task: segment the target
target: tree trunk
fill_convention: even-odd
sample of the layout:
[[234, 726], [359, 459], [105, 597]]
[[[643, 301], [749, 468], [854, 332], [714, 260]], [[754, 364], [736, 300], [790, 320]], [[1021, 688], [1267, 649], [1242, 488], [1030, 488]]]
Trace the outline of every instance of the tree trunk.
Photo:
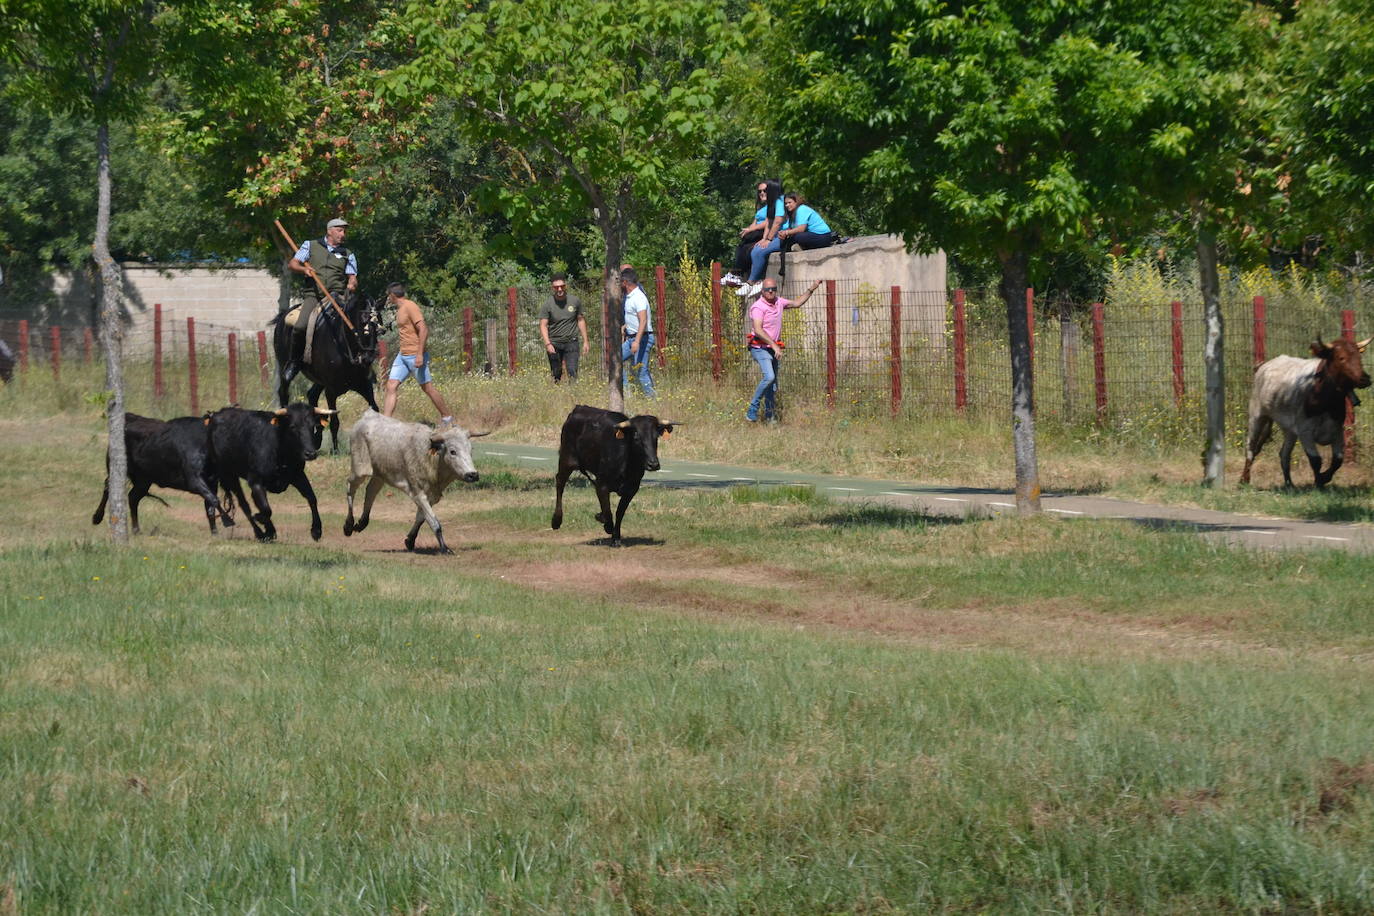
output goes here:
[[125, 437], [125, 398], [122, 371], [122, 278], [108, 248], [111, 205], [111, 178], [108, 122], [101, 122], [97, 129], [98, 175], [98, 208], [93, 250], [99, 277], [100, 334], [106, 362], [108, 449], [108, 514], [110, 529], [116, 543], [127, 543], [129, 534], [127, 484], [127, 459]]
[[1012, 383], [1012, 418], [1015, 467], [1015, 499], [1018, 513], [1024, 516], [1040, 512], [1040, 491], [1036, 453], [1033, 393], [1033, 375], [1025, 294], [1028, 272], [1028, 258], [1023, 249], [999, 255], [1002, 267], [1001, 292], [1008, 314]]
[[1219, 488], [1224, 485], [1225, 393], [1224, 354], [1224, 324], [1221, 310], [1215, 229], [1199, 213], [1196, 218], [1197, 248], [1201, 289], [1204, 308], [1205, 336], [1204, 349], [1206, 418], [1206, 441], [1203, 454], [1204, 486]]
[[606, 324], [608, 380], [608, 409], [623, 413], [625, 405], [621, 348], [623, 337], [623, 297], [619, 280], [623, 250], [621, 234], [623, 230], [610, 219], [606, 218], [599, 221], [605, 244], [606, 266], [603, 278], [603, 294], [607, 318]]

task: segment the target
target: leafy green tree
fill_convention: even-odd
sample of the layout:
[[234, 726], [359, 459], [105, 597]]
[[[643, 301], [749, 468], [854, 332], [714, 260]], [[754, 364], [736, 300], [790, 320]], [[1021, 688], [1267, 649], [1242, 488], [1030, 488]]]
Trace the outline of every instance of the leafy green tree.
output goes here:
[[[405, 20], [416, 41], [416, 58], [388, 75], [386, 96], [420, 106], [448, 97], [465, 113], [464, 129], [474, 142], [492, 144], [506, 156], [510, 169], [486, 182], [479, 193], [483, 206], [504, 212], [516, 237], [534, 238], [552, 226], [565, 226], [589, 214], [602, 239], [607, 303], [620, 297], [615, 278], [627, 251], [633, 218], [647, 207], [672, 207], [673, 166], [695, 155], [716, 131], [718, 109], [724, 106], [722, 73], [740, 45], [740, 32], [714, 0], [691, 0], [667, 5], [653, 0], [499, 0], [478, 8], [462, 0], [412, 3]], [[611, 306], [610, 407], [623, 408], [619, 354], [620, 314]]]
[[25, 104], [51, 112], [78, 115], [92, 123], [97, 166], [97, 202], [92, 251], [99, 273], [100, 329], [106, 364], [109, 447], [110, 528], [117, 542], [127, 541], [127, 460], [124, 445], [124, 389], [122, 371], [122, 286], [120, 272], [109, 250], [112, 183], [110, 140], [111, 123], [132, 120], [143, 106], [145, 89], [152, 77], [158, 33], [154, 25], [156, 8], [152, 0], [0, 0], [0, 60], [14, 66], [15, 78], [6, 92]]
[[1243, 7], [1238, 0], [1172, 0], [1138, 9], [1083, 0], [983, 0], [952, 5], [932, 0], [896, 5], [876, 0], [775, 0], [775, 85], [784, 86], [770, 109], [779, 146], [792, 152], [798, 173], [835, 195], [868, 201], [880, 212], [882, 224], [919, 247], [991, 253], [1000, 269], [1000, 290], [1007, 308], [1011, 339], [1012, 411], [1017, 506], [1024, 513], [1038, 510], [1039, 496], [1029, 344], [1024, 299], [1030, 261], [1041, 253], [1070, 249], [1082, 239], [1138, 214], [1154, 214], [1184, 176], [1188, 188], [1205, 187], [1192, 160], [1214, 161], [1206, 149], [1214, 134], [1229, 129], [1224, 109], [1234, 101], [1235, 86], [1214, 76], [1204, 51], [1212, 32], [1231, 27]]
[[249, 238], [256, 253], [269, 263], [290, 257], [272, 221], [280, 217], [298, 242], [321, 229], [329, 217], [346, 214], [352, 224], [351, 239], [361, 247], [363, 284], [380, 285], [375, 259], [366, 244], [369, 217], [382, 198], [394, 189], [393, 160], [417, 139], [413, 124], [402, 120], [375, 94], [377, 76], [405, 53], [406, 40], [397, 36], [394, 0], [236, 0], [227, 4], [188, 0], [167, 6], [165, 62], [172, 74], [159, 98], [158, 115], [148, 126], [171, 157], [185, 161], [209, 208], [222, 215], [235, 231]]
[[1283, 32], [1280, 71], [1283, 91], [1275, 95], [1280, 107], [1281, 138], [1285, 144], [1295, 206], [1306, 218], [1306, 232], [1318, 231], [1350, 249], [1368, 251], [1374, 244], [1374, 134], [1374, 24], [1369, 4], [1355, 0], [1311, 0], [1300, 5], [1295, 19]]

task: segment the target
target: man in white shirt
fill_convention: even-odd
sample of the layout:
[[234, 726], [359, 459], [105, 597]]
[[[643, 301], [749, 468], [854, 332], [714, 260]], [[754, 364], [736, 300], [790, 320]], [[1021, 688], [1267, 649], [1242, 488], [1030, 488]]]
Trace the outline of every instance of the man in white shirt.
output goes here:
[[639, 283], [636, 271], [631, 267], [623, 267], [620, 276], [624, 306], [623, 339], [621, 356], [625, 379], [624, 386], [628, 389], [630, 372], [635, 374], [645, 397], [652, 399], [656, 397], [651, 377], [649, 364], [654, 342], [654, 336], [649, 313], [649, 305], [647, 297]]

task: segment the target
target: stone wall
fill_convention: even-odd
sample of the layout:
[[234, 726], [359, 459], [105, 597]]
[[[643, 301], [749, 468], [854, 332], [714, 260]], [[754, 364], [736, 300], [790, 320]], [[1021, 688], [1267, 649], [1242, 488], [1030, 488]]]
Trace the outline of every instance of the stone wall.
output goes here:
[[[798, 297], [816, 280], [837, 280], [838, 308], [847, 314], [854, 308], [878, 308], [885, 317], [891, 300], [890, 288], [897, 285], [902, 291], [902, 337], [905, 348], [920, 347], [943, 353], [945, 345], [947, 262], [943, 250], [928, 254], [909, 253], [900, 237], [893, 235], [854, 237], [844, 244], [808, 251], [793, 250], [785, 255], [786, 275], [779, 278], [780, 254], [771, 254], [765, 276], [779, 281], [786, 295]], [[859, 338], [855, 321], [837, 321], [837, 351], [862, 359], [887, 358], [886, 335], [872, 333], [872, 323], [864, 323], [870, 333]], [[823, 286], [802, 309], [808, 339], [803, 344], [809, 349], [824, 348], [825, 300]]]
[[[155, 303], [162, 306], [165, 341], [185, 338], [187, 317], [196, 318], [198, 342], [223, 346], [223, 335], [232, 330], [249, 337], [264, 329], [277, 312], [281, 281], [264, 268], [248, 266], [200, 267], [168, 267], [138, 263], [123, 263], [122, 267], [127, 310], [125, 321], [125, 354], [133, 358], [151, 353]], [[94, 292], [85, 277], [62, 276], [54, 278], [54, 291], [58, 300], [57, 311], [62, 317], [57, 324], [95, 323], [93, 317], [79, 322], [68, 320], [66, 316], [94, 316]]]

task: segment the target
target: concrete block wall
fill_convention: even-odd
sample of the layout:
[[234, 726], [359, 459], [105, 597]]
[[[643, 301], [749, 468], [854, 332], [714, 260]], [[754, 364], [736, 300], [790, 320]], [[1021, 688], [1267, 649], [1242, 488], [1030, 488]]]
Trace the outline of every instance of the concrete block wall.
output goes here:
[[[229, 330], [249, 337], [265, 329], [278, 310], [280, 280], [267, 270], [254, 266], [196, 267], [171, 267], [127, 262], [121, 265], [127, 309], [124, 346], [126, 357], [140, 358], [151, 354], [155, 304], [162, 304], [164, 348], [174, 340], [185, 341], [187, 317], [196, 318], [198, 342], [222, 348]], [[53, 286], [64, 312], [80, 312], [80, 304], [93, 301], [93, 292], [84, 277], [55, 277]]]
[[[902, 319], [903, 341], [909, 346], [917, 341], [941, 355], [945, 348], [947, 262], [944, 251], [922, 254], [908, 252], [902, 239], [894, 234], [854, 237], [844, 244], [809, 251], [793, 250], [786, 254], [786, 277], [779, 277], [780, 257], [776, 253], [770, 256], [765, 275], [779, 282], [790, 295], [799, 295], [816, 280], [857, 281], [845, 284], [848, 299], [859, 295], [867, 304], [888, 306], [891, 286], [899, 286], [903, 290]], [[868, 358], [885, 358], [881, 337], [850, 338], [853, 334], [849, 320], [837, 322], [838, 348]], [[825, 300], [822, 286], [802, 309], [808, 334], [816, 336], [825, 334]], [[822, 339], [805, 341], [808, 347], [824, 346]], [[840, 302], [841, 309], [853, 306], [853, 301]]]

